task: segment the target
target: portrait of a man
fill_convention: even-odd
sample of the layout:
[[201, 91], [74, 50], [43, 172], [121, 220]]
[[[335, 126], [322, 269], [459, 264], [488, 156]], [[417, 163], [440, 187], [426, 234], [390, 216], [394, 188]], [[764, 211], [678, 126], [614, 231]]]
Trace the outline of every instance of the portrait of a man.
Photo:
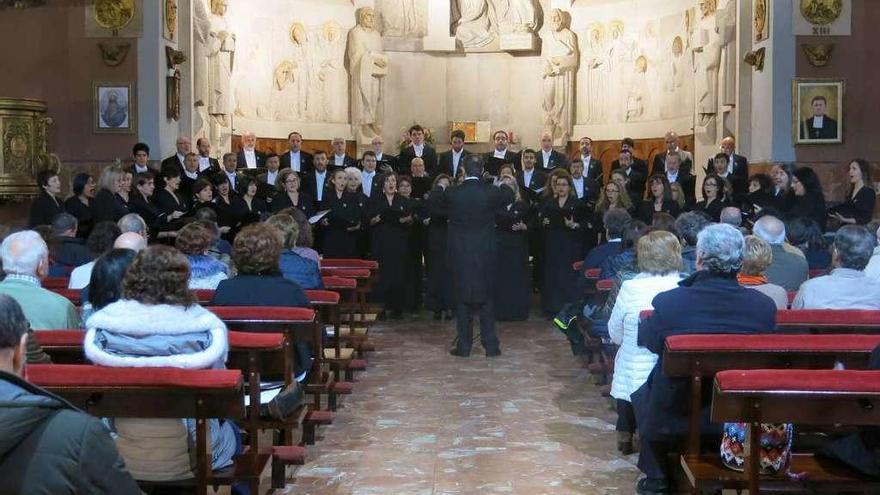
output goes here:
[[793, 86], [794, 108], [793, 123], [796, 127], [795, 136], [795, 144], [832, 144], [842, 142], [843, 98], [843, 81], [835, 80], [810, 80], [798, 79]]

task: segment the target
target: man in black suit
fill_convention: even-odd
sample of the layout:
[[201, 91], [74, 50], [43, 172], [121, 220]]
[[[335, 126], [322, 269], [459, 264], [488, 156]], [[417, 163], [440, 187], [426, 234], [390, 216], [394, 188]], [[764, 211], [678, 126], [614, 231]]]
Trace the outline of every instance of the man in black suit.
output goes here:
[[505, 164], [513, 164], [516, 169], [520, 169], [521, 165], [517, 159], [517, 154], [508, 149], [509, 141], [507, 131], [499, 130], [493, 134], [494, 149], [483, 154], [484, 162], [484, 169], [490, 176], [497, 176], [501, 166]]
[[205, 138], [199, 138], [196, 143], [198, 152], [199, 170], [200, 173], [207, 171], [211, 173], [221, 172], [221, 168], [218, 160], [210, 156], [211, 146], [210, 142]]
[[462, 130], [456, 130], [451, 133], [450, 137], [451, 149], [440, 154], [439, 157], [439, 168], [438, 173], [444, 173], [455, 179], [463, 159], [471, 153], [464, 148], [465, 134]]
[[[767, 332], [775, 330], [776, 307], [771, 299], [737, 283], [736, 275], [742, 264], [745, 243], [742, 234], [734, 227], [724, 224], [715, 224], [706, 227], [698, 234], [696, 267], [698, 271], [680, 283], [678, 287], [658, 295], [653, 299], [654, 314], [638, 326], [638, 344], [660, 356], [646, 383], [632, 394], [632, 405], [641, 436], [638, 468], [648, 476], [638, 483], [637, 492], [641, 494], [668, 493], [666, 464], [667, 454], [672, 452], [675, 443], [688, 433], [688, 418], [686, 413], [688, 401], [689, 382], [688, 378], [669, 378], [663, 371], [663, 354], [666, 338], [673, 335], [699, 333], [716, 334], [745, 334]], [[711, 399], [711, 394], [703, 395], [703, 406], [707, 409]], [[719, 304], [719, 297], [723, 297], [723, 304]]]
[[553, 136], [549, 133], [544, 133], [541, 137], [541, 148], [537, 155], [537, 167], [546, 170], [550, 170], [559, 167], [568, 168], [568, 161], [565, 155], [553, 149]]
[[598, 183], [592, 180], [588, 177], [584, 176], [584, 165], [581, 160], [575, 159], [569, 166], [576, 194], [579, 200], [586, 204], [591, 205], [597, 200], [601, 187]]
[[189, 137], [181, 136], [176, 139], [176, 151], [175, 155], [170, 156], [161, 161], [161, 169], [165, 169], [165, 167], [177, 164], [181, 172], [184, 170], [185, 155], [191, 152], [191, 141]]
[[813, 116], [809, 117], [802, 123], [800, 131], [800, 138], [813, 140], [838, 139], [838, 125], [836, 121], [825, 114], [827, 107], [827, 102], [825, 96], [815, 96], [811, 101]]
[[[137, 174], [149, 172], [153, 173], [157, 180], [159, 177], [159, 171], [155, 169], [155, 165], [151, 166], [149, 161], [150, 149], [146, 143], [138, 142], [132, 147], [132, 152], [134, 160], [128, 171], [131, 172], [133, 176], [137, 176]], [[161, 186], [164, 187], [164, 181]]]
[[313, 164], [313, 159], [312, 155], [306, 152], [302, 151], [302, 136], [298, 131], [293, 131], [288, 135], [289, 151], [280, 157], [280, 168], [291, 168], [302, 176], [312, 170]]
[[358, 163], [356, 159], [346, 154], [346, 143], [344, 139], [340, 137], [336, 137], [331, 140], [331, 145], [333, 152], [332, 156], [328, 157], [328, 167], [334, 169], [352, 167], [356, 167]]
[[613, 162], [611, 170], [621, 169], [626, 173], [629, 178], [628, 187], [629, 191], [634, 198], [640, 199], [644, 197], [645, 188], [647, 177], [647, 166], [645, 162], [640, 160], [636, 162], [630, 149], [625, 148], [620, 151], [618, 159]]
[[723, 154], [727, 155], [727, 169], [726, 173], [721, 173], [715, 170], [715, 157], [709, 157], [705, 171], [707, 175], [714, 172], [730, 181], [734, 191], [734, 199], [739, 202], [743, 200], [747, 196], [749, 174], [748, 161], [746, 157], [735, 153], [735, 140], [731, 135], [722, 139], [720, 145], [720, 149]]
[[375, 153], [372, 151], [367, 151], [363, 153], [361, 160], [362, 172], [362, 191], [365, 196], [370, 197], [381, 192], [380, 179], [381, 175], [377, 170], [377, 162]]
[[262, 153], [256, 150], [256, 135], [251, 132], [246, 132], [242, 134], [242, 150], [237, 153], [237, 166], [241, 168], [253, 169], [265, 167], [265, 155]]
[[317, 205], [323, 200], [325, 194], [329, 194], [332, 186], [329, 179], [328, 168], [328, 158], [326, 152], [319, 150], [313, 154], [313, 161], [314, 169], [306, 175], [303, 181], [303, 191], [311, 195]]
[[479, 316], [481, 342], [487, 357], [501, 355], [500, 345], [496, 334], [493, 301], [493, 286], [495, 251], [495, 211], [514, 200], [514, 193], [508, 188], [499, 188], [482, 182], [483, 164], [480, 157], [472, 155], [465, 158], [464, 163], [466, 178], [462, 185], [442, 190], [436, 190], [431, 194], [442, 194], [440, 202], [448, 217], [448, 258], [456, 261], [453, 273], [453, 289], [456, 301], [457, 345], [449, 351], [453, 356], [466, 357], [470, 355], [472, 343], [472, 319], [475, 314]]
[[179, 194], [188, 201], [190, 201], [194, 192], [192, 189], [193, 184], [202, 177], [208, 176], [211, 172], [201, 172], [199, 169], [198, 155], [191, 152], [185, 155], [184, 160], [184, 170], [180, 177]]
[[[646, 176], [648, 172], [647, 162], [635, 156], [634, 151], [634, 139], [626, 137], [621, 140], [621, 151], [625, 150], [630, 152], [635, 169], [644, 171]], [[619, 160], [613, 160], [611, 170], [619, 169]]]
[[234, 193], [238, 193], [240, 188], [240, 181], [244, 174], [237, 170], [237, 157], [236, 153], [230, 153], [232, 152], [223, 154], [223, 172], [230, 184], [230, 191]]
[[666, 163], [667, 156], [672, 153], [678, 153], [680, 160], [680, 169], [689, 173], [693, 173], [693, 156], [690, 152], [680, 149], [679, 144], [679, 138], [676, 132], [670, 131], [665, 134], [665, 141], [666, 147], [665, 151], [654, 156], [650, 175], [662, 174], [667, 170]]
[[280, 157], [272, 152], [266, 156], [266, 171], [257, 175], [258, 196], [264, 198], [270, 198], [277, 191], [276, 184], [278, 179], [280, 167]]
[[522, 161], [521, 165], [522, 169], [516, 171], [516, 180], [519, 185], [523, 199], [530, 204], [534, 204], [540, 201], [541, 191], [546, 184], [547, 173], [535, 167], [536, 161], [536, 152], [531, 149], [526, 149], [521, 153]]
[[663, 166], [665, 168], [657, 169], [656, 174], [665, 175], [670, 184], [675, 183], [679, 184], [685, 197], [686, 206], [689, 207], [696, 203], [695, 192], [696, 177], [690, 172], [690, 168], [685, 166], [680, 153], [672, 151], [666, 153], [666, 157]]
[[409, 136], [412, 143], [403, 149], [398, 157], [398, 168], [396, 171], [401, 174], [410, 175], [410, 168], [412, 159], [416, 157], [421, 157], [425, 164], [426, 170], [430, 176], [436, 175], [438, 166], [436, 150], [425, 142], [425, 134], [424, 130], [420, 125], [416, 124], [409, 129]]
[[591, 150], [592, 142], [591, 138], [585, 136], [580, 139], [579, 143], [580, 153], [579, 158], [584, 165], [585, 169], [585, 176], [592, 181], [596, 182], [601, 187], [604, 183], [604, 174], [602, 165], [600, 161], [591, 155]]
[[[385, 154], [383, 150], [384, 146], [384, 139], [380, 136], [376, 136], [371, 141], [371, 145], [372, 151], [375, 157], [376, 165], [376, 169], [384, 173], [390, 172], [398, 170], [398, 166], [399, 166], [397, 157], [391, 155]], [[363, 164], [358, 165], [362, 168]]]

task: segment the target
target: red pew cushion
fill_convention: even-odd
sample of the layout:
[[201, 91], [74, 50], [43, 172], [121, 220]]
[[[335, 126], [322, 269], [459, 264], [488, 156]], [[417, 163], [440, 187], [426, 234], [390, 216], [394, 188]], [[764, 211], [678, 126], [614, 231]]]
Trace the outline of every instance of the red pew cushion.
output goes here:
[[248, 332], [228, 331], [228, 340], [230, 348], [237, 349], [276, 349], [281, 347], [283, 343], [283, 334], [279, 333], [256, 333]]
[[666, 340], [666, 349], [675, 352], [702, 351], [733, 351], [737, 350], [752, 351], [857, 351], [871, 352], [880, 342], [880, 335], [776, 335], [772, 334], [750, 335], [742, 335], [695, 334], [670, 336]]
[[377, 261], [373, 260], [352, 259], [334, 258], [324, 258], [321, 262], [322, 267], [351, 268], [364, 268], [372, 270], [378, 269], [379, 266]]
[[347, 278], [334, 276], [326, 276], [322, 278], [323, 285], [328, 289], [355, 289], [357, 286], [357, 281], [351, 278]]
[[27, 380], [37, 385], [46, 387], [61, 386], [86, 387], [93, 386], [121, 386], [166, 388], [232, 388], [237, 386], [241, 380], [241, 370], [194, 370], [175, 368], [120, 368], [85, 365], [70, 365], [49, 364], [45, 365], [28, 365], [27, 370]]
[[215, 291], [210, 289], [195, 289], [192, 291], [196, 296], [198, 301], [202, 304], [206, 304], [210, 302], [213, 298]]
[[326, 290], [304, 290], [305, 293], [312, 304], [338, 304], [340, 299], [339, 293]]
[[584, 276], [587, 278], [594, 279], [598, 279], [602, 271], [598, 268], [592, 268], [584, 271]]
[[880, 393], [880, 371], [828, 370], [729, 370], [716, 373], [716, 382], [719, 389], [726, 392], [743, 391], [793, 391], [875, 393]]
[[582, 269], [583, 265], [583, 261], [577, 261], [573, 263], [572, 266], [573, 271], [579, 271]]
[[342, 268], [322, 267], [321, 272], [322, 276], [334, 276], [358, 279], [363, 278], [370, 278], [370, 273], [369, 269], [351, 268]]
[[62, 330], [36, 330], [36, 337], [41, 346], [47, 347], [60, 346], [83, 346], [86, 331], [79, 329], [64, 329]]
[[41, 287], [48, 289], [67, 289], [69, 285], [69, 277], [47, 277], [41, 280]]
[[850, 310], [828, 309], [807, 309], [803, 310], [781, 310], [777, 312], [777, 325], [801, 325], [838, 326], [842, 327], [853, 326], [880, 326], [880, 310]]
[[275, 321], [306, 322], [311, 322], [314, 318], [314, 310], [309, 308], [287, 307], [243, 306], [208, 306], [207, 309], [217, 315], [220, 319], [233, 321], [240, 320]]
[[48, 288], [53, 292], [69, 300], [73, 304], [77, 306], [81, 304], [81, 291], [78, 289], [69, 289], [65, 288]]
[[609, 291], [613, 288], [614, 280], [610, 279], [606, 279], [604, 280], [598, 280], [596, 283], [596, 289], [600, 291]]

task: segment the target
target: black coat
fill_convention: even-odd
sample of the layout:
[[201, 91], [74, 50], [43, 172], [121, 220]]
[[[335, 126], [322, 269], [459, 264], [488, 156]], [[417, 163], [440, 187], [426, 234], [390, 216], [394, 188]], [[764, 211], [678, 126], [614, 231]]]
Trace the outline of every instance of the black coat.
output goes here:
[[[260, 152], [255, 150], [255, 154], [256, 168], [260, 168], [265, 167], [265, 163], [266, 155]], [[243, 150], [237, 153], [237, 166], [240, 168], [248, 168], [244, 152]]]
[[[449, 150], [439, 154], [439, 167], [437, 171], [437, 174], [443, 173], [449, 175], [454, 180], [457, 170], [453, 170], [453, 150]], [[471, 154], [467, 149], [463, 149], [458, 164], [459, 168], [463, 165], [465, 157]]]
[[695, 204], [693, 209], [696, 211], [702, 211], [709, 215], [713, 222], [719, 222], [721, 212], [728, 204], [724, 199], [716, 199], [707, 205], [707, 201], [705, 199]]
[[[160, 171], [166, 169], [166, 167], [177, 166], [181, 174], [183, 173], [184, 169], [184, 165], [182, 161], [178, 157], [176, 153], [162, 160], [160, 168]], [[132, 167], [132, 171], [135, 169]]]
[[358, 163], [356, 159], [346, 154], [343, 159], [343, 164], [339, 165], [335, 164], [335, 155], [331, 153], [328, 157], [328, 170], [339, 168], [357, 167]]
[[483, 183], [478, 180], [471, 179], [458, 186], [447, 188], [442, 194], [441, 204], [448, 217], [448, 258], [455, 261], [452, 269], [454, 294], [458, 303], [483, 303], [493, 299], [494, 260], [497, 254], [495, 247], [495, 215], [498, 210], [513, 201], [514, 194], [509, 188], [499, 188]]
[[[410, 175], [411, 160], [416, 157], [414, 149], [412, 145], [402, 149], [398, 157], [398, 165], [397, 172], [404, 175]], [[425, 144], [423, 149], [422, 158], [424, 162], [427, 173], [432, 176], [436, 175], [438, 167], [438, 160], [436, 151], [432, 146]]]
[[532, 174], [529, 184], [525, 184], [525, 172], [520, 170], [515, 173], [517, 182], [520, 188], [521, 195], [524, 200], [531, 205], [538, 203], [541, 199], [542, 192], [540, 191], [546, 187], [547, 173], [536, 168]]
[[54, 265], [71, 269], [91, 261], [92, 257], [85, 245], [84, 240], [77, 237], [69, 237], [55, 236], [53, 240], [51, 248], [51, 258]]
[[316, 207], [313, 196], [307, 193], [300, 192], [298, 196], [298, 202], [295, 204], [290, 198], [286, 192], [282, 191], [276, 194], [273, 198], [270, 207], [272, 212], [275, 213], [287, 208], [292, 207], [299, 209], [309, 217], [315, 214], [316, 210]]
[[75, 195], [67, 199], [64, 203], [64, 207], [66, 212], [74, 216], [78, 221], [78, 225], [77, 236], [83, 238], [87, 238], [94, 224], [91, 207], [91, 201], [89, 198], [89, 205], [85, 204]]
[[[370, 236], [371, 255], [379, 263], [381, 276], [374, 290], [374, 295], [384, 302], [387, 310], [394, 311], [403, 310], [407, 298], [405, 293], [406, 269], [408, 246], [408, 235], [410, 224], [401, 223], [400, 219], [412, 214], [411, 203], [408, 199], [396, 194], [389, 205], [386, 194], [379, 193], [373, 195], [367, 203], [364, 214], [365, 224], [369, 226]], [[378, 216], [380, 221], [374, 225], [370, 220]]]
[[528, 318], [532, 290], [529, 261], [529, 231], [513, 230], [513, 225], [523, 222], [529, 230], [534, 229], [529, 206], [524, 202], [520, 201], [501, 208], [496, 214], [496, 226], [497, 246], [500, 260], [495, 267], [494, 307], [496, 319], [500, 321], [522, 321]]
[[[655, 214], [654, 201], [653, 199], [648, 199], [641, 202], [638, 212], [638, 218], [647, 224], [651, 226], [654, 214]], [[678, 203], [672, 199], [664, 199], [660, 212], [668, 213], [674, 217], [677, 217], [680, 211]]]
[[[733, 159], [734, 164], [732, 174], [728, 175], [727, 180], [729, 180], [733, 189], [734, 196], [732, 199], [738, 204], [745, 199], [748, 194], [748, 187], [749, 175], [748, 160], [745, 156], [734, 154]], [[705, 171], [707, 175], [714, 170], [714, 158], [709, 158], [707, 164]]]
[[[313, 168], [313, 155], [301, 150], [300, 153], [300, 167], [299, 174], [302, 175], [310, 172]], [[291, 152], [289, 151], [280, 156], [280, 169], [291, 168]]]
[[497, 158], [494, 156], [495, 150], [483, 153], [484, 166], [484, 170], [492, 176], [497, 176], [501, 167], [505, 164], [512, 164], [516, 170], [521, 170], [521, 164], [518, 154], [513, 152], [508, 148], [505, 152], [504, 158]]
[[90, 206], [92, 210], [93, 219], [96, 224], [103, 221], [109, 221], [116, 222], [122, 217], [130, 212], [127, 204], [117, 195], [106, 189], [100, 189], [97, 193]]
[[310, 307], [310, 301], [301, 288], [294, 282], [279, 275], [240, 275], [220, 282], [211, 301], [211, 305], [228, 306], [260, 306], [283, 307]]
[[262, 199], [258, 197], [254, 197], [251, 201], [250, 207], [242, 196], [236, 196], [231, 203], [231, 212], [237, 226], [243, 226], [261, 221], [269, 212], [268, 204]]
[[[656, 440], [666, 436], [684, 435], [688, 432], [689, 390], [689, 378], [669, 378], [663, 372], [663, 355], [666, 337], [682, 334], [745, 334], [767, 332], [775, 330], [776, 306], [770, 298], [760, 292], [739, 285], [734, 277], [723, 276], [701, 270], [680, 283], [680, 287], [658, 294], [653, 300], [654, 313], [651, 317], [639, 325], [638, 344], [660, 356], [646, 383], [632, 395], [641, 437], [645, 439]], [[711, 393], [703, 393], [704, 407], [711, 402]], [[711, 387], [712, 381], [706, 379], [704, 384]]]
[[166, 189], [163, 189], [154, 193], [155, 204], [158, 209], [165, 217], [177, 211], [188, 213], [189, 209], [189, 204], [187, 200], [181, 197], [179, 193], [172, 193]]
[[[589, 163], [584, 162], [584, 176], [598, 183], [600, 186], [604, 184], [604, 172], [602, 163], [597, 159], [591, 156], [589, 157]], [[583, 161], [583, 155], [578, 154], [573, 156], [569, 163], [576, 160], [580, 160]]]
[[855, 197], [850, 196], [847, 200], [841, 204], [829, 209], [829, 213], [839, 213], [846, 218], [854, 218], [857, 225], [864, 225], [870, 222], [872, 218], [876, 199], [876, 192], [871, 188], [867, 187], [863, 187], [856, 193]]
[[362, 216], [363, 202], [363, 194], [344, 191], [339, 198], [334, 190], [326, 192], [321, 208], [330, 210], [326, 217], [327, 225], [323, 227], [324, 232], [323, 243], [323, 255], [328, 258], [351, 258], [356, 256], [357, 230], [348, 230], [359, 225]]
[[0, 370], [0, 476], [3, 479], [3, 493], [63, 493], [96, 494], [141, 493], [138, 486], [126, 469], [124, 462], [106, 428], [99, 419], [81, 412], [68, 402], [10, 373]]
[[[536, 168], [547, 170], [551, 170], [557, 168], [567, 168], [569, 165], [569, 161], [563, 153], [555, 150], [551, 150], [548, 162], [544, 163], [544, 154], [542, 149], [538, 149], [536, 152]], [[519, 160], [521, 164], [522, 151], [520, 152]]]
[[[648, 174], [648, 170], [646, 162], [643, 160], [633, 157], [633, 162], [631, 166], [629, 177], [628, 189], [632, 196], [640, 201], [644, 196]], [[611, 170], [612, 171], [619, 169], [620, 165], [618, 160], [616, 160], [612, 163]]]
[[31, 207], [29, 219], [29, 229], [39, 225], [51, 225], [53, 219], [57, 214], [65, 212], [65, 203], [59, 199], [49, 195], [48, 193], [42, 192], [33, 203]]
[[[381, 159], [377, 159], [376, 164], [376, 169], [378, 173], [382, 173], [386, 171], [397, 171], [399, 166], [398, 157], [391, 155], [383, 153]], [[362, 171], [363, 167], [362, 160], [359, 160], [357, 165]]]
[[[319, 205], [318, 184], [316, 171], [309, 172], [311, 173], [306, 174], [302, 181], [301, 190], [310, 195]], [[320, 196], [323, 200], [323, 197], [331, 192], [333, 187], [331, 183], [331, 174], [329, 168], [325, 174], [323, 186], [323, 194]]]

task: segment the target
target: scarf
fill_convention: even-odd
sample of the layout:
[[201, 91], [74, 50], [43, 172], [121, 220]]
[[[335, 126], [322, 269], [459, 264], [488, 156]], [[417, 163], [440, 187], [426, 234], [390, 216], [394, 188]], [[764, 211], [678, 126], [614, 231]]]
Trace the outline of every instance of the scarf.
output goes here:
[[737, 275], [737, 279], [738, 283], [744, 286], [751, 286], [767, 284], [767, 277], [764, 275], [746, 275], [741, 273]]

